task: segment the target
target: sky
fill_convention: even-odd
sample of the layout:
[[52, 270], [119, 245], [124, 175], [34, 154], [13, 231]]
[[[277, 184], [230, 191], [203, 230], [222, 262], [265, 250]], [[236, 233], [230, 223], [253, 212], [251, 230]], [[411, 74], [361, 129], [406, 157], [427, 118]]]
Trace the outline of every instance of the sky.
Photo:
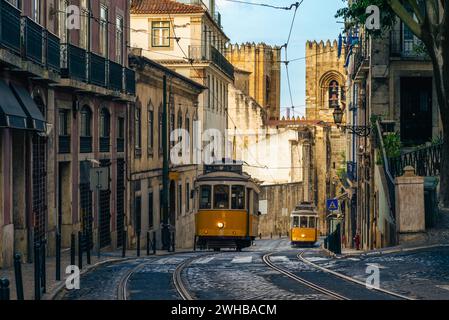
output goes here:
[[[227, 0], [216, 0], [217, 10], [222, 14], [222, 23], [226, 34], [231, 39], [231, 43], [257, 42], [264, 42], [270, 45], [283, 45], [287, 40], [294, 11], [288, 11], [231, 2]], [[298, 10], [288, 49], [288, 60], [305, 57], [305, 45], [307, 40], [332, 40], [337, 38], [342, 29], [343, 25], [334, 17], [337, 10], [346, 4], [342, 0], [304, 0]], [[289, 63], [290, 80], [295, 110], [295, 116], [303, 116], [305, 111], [305, 59]], [[289, 93], [285, 66], [282, 64], [281, 101], [281, 114], [285, 115], [286, 109], [292, 105]], [[262, 3], [283, 7], [289, 6], [298, 0], [244, 0], [245, 2]]]

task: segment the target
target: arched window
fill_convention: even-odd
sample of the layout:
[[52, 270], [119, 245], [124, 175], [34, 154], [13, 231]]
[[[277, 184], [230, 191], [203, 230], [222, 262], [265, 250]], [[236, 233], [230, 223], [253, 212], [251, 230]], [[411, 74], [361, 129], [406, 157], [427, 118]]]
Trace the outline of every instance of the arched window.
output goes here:
[[330, 82], [329, 87], [329, 108], [337, 108], [339, 105], [339, 83], [335, 80], [334, 80]]
[[100, 137], [103, 138], [108, 138], [110, 135], [110, 115], [107, 109], [106, 108], [102, 108], [100, 112], [100, 121], [99, 126], [100, 124]]
[[91, 118], [92, 116], [90, 108], [88, 106], [84, 106], [81, 111], [80, 113], [81, 115], [81, 119], [80, 136], [83, 137], [91, 137]]

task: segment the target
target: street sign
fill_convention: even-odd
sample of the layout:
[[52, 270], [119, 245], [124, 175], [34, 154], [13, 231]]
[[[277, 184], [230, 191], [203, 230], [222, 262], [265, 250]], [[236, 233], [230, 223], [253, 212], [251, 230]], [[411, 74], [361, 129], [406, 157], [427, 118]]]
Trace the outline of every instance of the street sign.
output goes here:
[[97, 189], [102, 190], [109, 190], [109, 167], [96, 167], [90, 169], [90, 189], [93, 190]]
[[338, 211], [339, 207], [339, 204], [338, 199], [327, 199], [326, 204], [326, 206], [327, 210], [332, 211]]

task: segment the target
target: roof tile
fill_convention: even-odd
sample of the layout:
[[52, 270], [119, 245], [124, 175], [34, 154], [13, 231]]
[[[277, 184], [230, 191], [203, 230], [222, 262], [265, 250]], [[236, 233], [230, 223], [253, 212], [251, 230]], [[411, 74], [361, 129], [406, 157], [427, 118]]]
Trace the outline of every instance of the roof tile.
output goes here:
[[131, 9], [131, 14], [163, 14], [167, 13], [174, 14], [204, 13], [206, 11], [200, 5], [186, 4], [174, 1], [175, 0], [134, 0]]

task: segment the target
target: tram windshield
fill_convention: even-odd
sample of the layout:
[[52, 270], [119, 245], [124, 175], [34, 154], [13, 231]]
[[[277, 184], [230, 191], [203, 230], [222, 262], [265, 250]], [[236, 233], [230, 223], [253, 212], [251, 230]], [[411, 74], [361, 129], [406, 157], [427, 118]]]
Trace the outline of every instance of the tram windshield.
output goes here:
[[231, 205], [231, 209], [236, 209], [241, 210], [245, 208], [245, 190], [244, 186], [234, 185], [232, 188]]
[[229, 209], [229, 186], [227, 185], [218, 185], [214, 186], [214, 209]]
[[315, 228], [316, 226], [316, 217], [312, 216], [293, 216], [292, 219], [292, 227], [295, 228]]
[[210, 186], [204, 185], [206, 186], [201, 186], [200, 193], [200, 209], [211, 209], [211, 201], [212, 195], [211, 190], [211, 186]]

